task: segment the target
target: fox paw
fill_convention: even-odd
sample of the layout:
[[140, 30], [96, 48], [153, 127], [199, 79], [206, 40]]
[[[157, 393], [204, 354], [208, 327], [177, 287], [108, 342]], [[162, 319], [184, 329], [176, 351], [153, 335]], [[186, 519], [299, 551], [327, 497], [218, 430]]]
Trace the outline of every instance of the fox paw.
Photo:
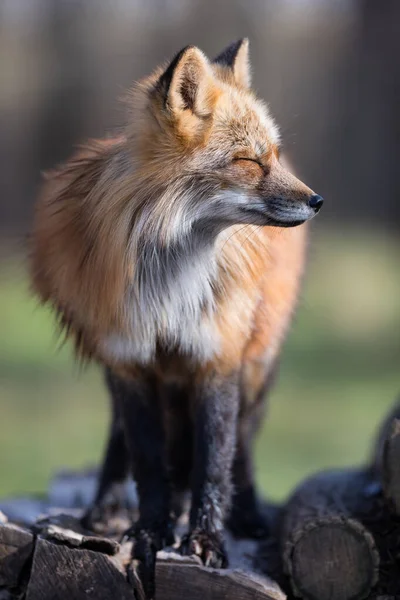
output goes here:
[[132, 509], [130, 509], [126, 506], [119, 506], [107, 504], [101, 505], [94, 504], [87, 509], [80, 522], [83, 527], [88, 530], [99, 534], [112, 533], [118, 533], [124, 530], [127, 524], [132, 518]]
[[180, 548], [180, 552], [184, 555], [188, 556], [192, 555], [199, 556], [205, 566], [218, 569], [228, 567], [228, 562], [227, 555], [221, 535], [216, 533], [209, 533], [196, 529], [185, 536], [182, 540]]
[[120, 523], [116, 529], [121, 531], [126, 525], [126, 520], [131, 520], [133, 507], [129, 501], [125, 485], [119, 483], [113, 485], [107, 494], [102, 497], [101, 500], [94, 501], [88, 508], [82, 518], [81, 523], [84, 528], [97, 533], [106, 533], [110, 528], [110, 522], [115, 519], [120, 519], [122, 523], [122, 528]]
[[109, 506], [96, 505], [92, 505], [87, 509], [85, 513], [81, 519], [81, 525], [86, 529], [93, 532], [98, 533], [105, 533], [108, 528], [108, 524], [111, 519], [113, 515], [113, 512]]

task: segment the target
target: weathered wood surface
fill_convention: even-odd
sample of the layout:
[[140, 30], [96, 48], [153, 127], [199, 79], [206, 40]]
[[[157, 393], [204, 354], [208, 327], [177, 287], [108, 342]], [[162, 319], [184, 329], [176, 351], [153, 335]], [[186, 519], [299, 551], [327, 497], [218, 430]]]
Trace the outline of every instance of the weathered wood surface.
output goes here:
[[383, 493], [389, 508], [394, 515], [400, 516], [400, 404], [397, 404], [384, 422], [379, 433], [372, 462], [376, 477], [381, 481], [383, 489]]
[[[7, 524], [0, 525], [0, 540], [6, 540], [0, 548], [0, 557], [13, 556], [13, 562], [5, 562], [0, 574], [2, 578], [0, 585], [11, 594], [10, 598], [16, 598], [25, 593], [26, 600], [82, 600], [90, 598], [97, 600], [116, 598], [123, 600], [142, 600], [143, 596], [140, 583], [132, 567], [130, 559], [131, 544], [127, 543], [121, 546], [116, 540], [88, 534], [81, 529], [78, 518], [81, 514], [75, 509], [63, 509], [64, 513], [52, 508], [52, 515], [38, 519], [30, 530]], [[230, 552], [232, 568], [224, 571], [208, 569], [201, 565], [196, 559], [184, 558], [172, 551], [158, 553], [156, 576], [157, 600], [218, 600], [222, 599], [253, 600], [284, 600], [286, 596], [279, 587], [268, 576], [256, 572], [252, 566], [254, 554], [257, 550], [257, 544], [250, 541], [235, 541], [228, 535], [227, 546]], [[24, 516], [14, 508], [13, 515], [19, 522], [23, 522]], [[15, 548], [24, 550], [15, 555]], [[30, 510], [29, 521], [34, 517]], [[26, 508], [26, 503], [16, 503]]]
[[374, 537], [380, 556], [379, 582], [375, 590], [376, 595], [379, 600], [387, 594], [396, 600], [400, 599], [400, 456], [400, 403], [397, 403], [381, 427], [373, 453], [371, 471], [374, 475], [378, 489], [372, 496], [372, 507], [361, 515], [362, 521]]
[[308, 600], [345, 600], [366, 598], [378, 580], [379, 555], [372, 535], [354, 515], [358, 512], [358, 504], [363, 501], [363, 492], [372, 483], [367, 472], [360, 470], [326, 472], [309, 478], [296, 490], [285, 508], [281, 532], [281, 544], [283, 555], [283, 565], [286, 573], [290, 578], [294, 593]]
[[31, 572], [26, 595], [26, 600], [86, 600], [90, 598], [97, 600], [109, 600], [116, 597], [120, 600], [135, 600], [134, 590], [127, 580], [123, 572], [110, 560], [109, 556], [101, 553], [77, 547], [71, 548], [66, 545], [48, 541], [39, 537], [36, 541]]
[[400, 419], [395, 419], [392, 423], [390, 433], [386, 441], [383, 455], [382, 476], [382, 483], [384, 495], [388, 502], [390, 507], [397, 516], [400, 516]]
[[285, 598], [278, 585], [254, 573], [250, 578], [248, 573], [240, 570], [224, 570], [206, 569], [198, 564], [188, 565], [174, 559], [162, 556], [157, 565], [157, 600], [168, 600], [172, 597], [193, 600], [219, 600], [223, 598], [229, 599], [252, 600], [263, 600], [267, 598], [278, 600]]
[[[307, 600], [355, 600], [365, 598], [380, 598], [389, 593], [400, 599], [400, 404], [397, 404], [380, 428], [370, 464], [363, 468], [335, 470], [316, 474], [300, 484], [284, 507], [278, 534], [282, 574], [278, 573], [277, 578], [285, 589], [291, 588], [294, 594]], [[287, 576], [289, 583], [288, 587], [280, 576]]]
[[380, 478], [383, 470], [383, 460], [386, 442], [391, 436], [393, 425], [395, 421], [400, 419], [400, 399], [394, 405], [392, 409], [381, 424], [378, 430], [375, 442], [372, 449], [371, 464], [378, 479]]
[[25, 568], [33, 553], [34, 545], [34, 537], [32, 533], [15, 525], [4, 523], [0, 525], [0, 587], [18, 588]]

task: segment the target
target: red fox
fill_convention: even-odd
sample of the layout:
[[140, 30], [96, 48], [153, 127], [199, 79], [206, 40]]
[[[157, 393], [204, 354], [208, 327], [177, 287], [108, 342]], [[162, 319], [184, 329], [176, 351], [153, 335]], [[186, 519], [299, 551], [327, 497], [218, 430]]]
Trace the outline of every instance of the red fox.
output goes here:
[[251, 467], [251, 442], [259, 424], [266, 390], [270, 385], [296, 301], [303, 270], [308, 221], [319, 211], [324, 200], [290, 173], [280, 161], [279, 131], [265, 105], [252, 93], [247, 39], [234, 43], [211, 62], [197, 47], [187, 46], [169, 64], [138, 83], [128, 95], [127, 127], [119, 137], [92, 142], [47, 178], [37, 205], [32, 244], [32, 286], [42, 301], [52, 306], [68, 336], [74, 340], [79, 357], [96, 359], [104, 368], [113, 403], [113, 421], [97, 496], [84, 521], [87, 525], [101, 515], [106, 499], [115, 484], [124, 480], [130, 470], [137, 484], [140, 518], [127, 533], [134, 541], [133, 556], [139, 560], [148, 598], [154, 595], [155, 552], [174, 540], [174, 524], [184, 490], [191, 490], [189, 529], [181, 544], [181, 552], [198, 554], [206, 565], [219, 568], [228, 565], [222, 534], [226, 523], [237, 536], [265, 536], [268, 528], [257, 502]]

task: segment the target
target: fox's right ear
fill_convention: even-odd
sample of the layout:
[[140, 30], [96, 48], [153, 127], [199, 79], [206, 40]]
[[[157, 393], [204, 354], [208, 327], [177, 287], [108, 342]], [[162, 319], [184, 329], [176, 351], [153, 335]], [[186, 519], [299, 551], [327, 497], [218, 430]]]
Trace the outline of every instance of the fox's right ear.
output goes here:
[[178, 53], [158, 80], [156, 87], [156, 93], [161, 95], [165, 108], [177, 116], [187, 110], [200, 118], [211, 115], [215, 101], [216, 93], [211, 66], [207, 58], [197, 47], [187, 46]]
[[251, 84], [251, 73], [249, 57], [249, 42], [248, 38], [244, 38], [233, 43], [223, 50], [212, 62], [229, 68], [232, 70], [234, 78], [237, 83], [245, 88], [250, 88]]

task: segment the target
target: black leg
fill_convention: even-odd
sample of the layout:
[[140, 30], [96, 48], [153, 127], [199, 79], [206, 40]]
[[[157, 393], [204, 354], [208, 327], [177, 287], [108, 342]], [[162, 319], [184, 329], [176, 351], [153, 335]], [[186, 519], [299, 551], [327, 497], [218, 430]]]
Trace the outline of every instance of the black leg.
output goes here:
[[268, 392], [273, 384], [277, 371], [278, 364], [277, 361], [266, 375], [264, 384], [260, 390], [253, 404], [249, 404], [243, 398], [241, 410], [238, 421], [237, 444], [233, 469], [233, 478], [234, 490], [231, 510], [227, 522], [227, 526], [233, 535], [240, 538], [258, 539], [268, 537], [269, 533], [269, 526], [267, 518], [260, 505], [254, 481], [253, 464], [253, 444], [254, 438], [263, 420]]
[[190, 413], [190, 405], [188, 389], [184, 386], [173, 384], [163, 385], [162, 398], [165, 414], [167, 445], [168, 471], [171, 482], [172, 496], [172, 510], [175, 518], [179, 518], [185, 507], [185, 502], [189, 488], [193, 456], [193, 428], [192, 419]]
[[125, 534], [134, 541], [132, 556], [139, 561], [138, 570], [147, 598], [154, 598], [155, 590], [155, 564], [157, 551], [168, 545], [174, 544], [173, 524], [170, 514], [170, 487], [165, 457], [165, 438], [163, 424], [163, 418], [155, 381], [150, 377], [142, 377], [140, 381], [123, 382], [124, 391], [122, 407], [125, 436], [133, 470], [133, 475], [137, 485], [139, 500], [139, 521]]
[[223, 528], [225, 516], [230, 504], [231, 494], [231, 474], [235, 448], [239, 397], [239, 390], [237, 378], [232, 378], [227, 381], [214, 377], [199, 385], [195, 391], [196, 402], [194, 418], [195, 434], [192, 488], [192, 503], [190, 515], [190, 528], [188, 534], [182, 543], [182, 552], [186, 554], [198, 554], [206, 566], [218, 568], [227, 567], [227, 558], [223, 542]]
[[108, 442], [99, 478], [97, 492], [94, 500], [82, 519], [83, 526], [89, 529], [100, 531], [105, 529], [110, 518], [121, 510], [128, 508], [125, 483], [130, 467], [128, 451], [126, 446], [121, 413], [121, 392], [110, 373], [106, 373], [106, 380], [111, 396], [112, 418]]
[[234, 463], [233, 474], [233, 479], [234, 489], [231, 510], [227, 522], [227, 526], [233, 535], [240, 538], [245, 538], [258, 539], [267, 537], [269, 533], [269, 528], [267, 519], [260, 507], [253, 478], [251, 450], [250, 440], [239, 439]]

